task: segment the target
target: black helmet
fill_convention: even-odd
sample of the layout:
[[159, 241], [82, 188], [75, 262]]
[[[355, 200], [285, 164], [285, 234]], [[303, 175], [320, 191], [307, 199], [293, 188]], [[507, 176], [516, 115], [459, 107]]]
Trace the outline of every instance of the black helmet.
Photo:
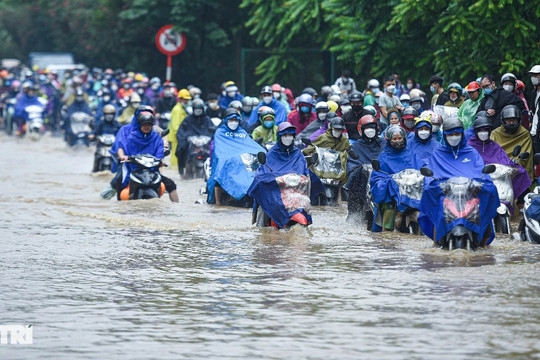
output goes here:
[[348, 105], [350, 105], [350, 103], [349, 99], [346, 99], [344, 98], [339, 101], [339, 106]]
[[356, 101], [363, 101], [364, 99], [363, 95], [359, 92], [358, 91], [354, 91], [349, 97], [349, 99], [351, 102]]
[[473, 128], [475, 131], [476, 133], [476, 130], [481, 128], [488, 127], [493, 128], [493, 126], [490, 119], [488, 117], [484, 116], [479, 116], [477, 115], [475, 120], [473, 124]]
[[419, 115], [417, 110], [411, 106], [409, 106], [405, 108], [402, 113], [401, 116], [404, 117], [408, 115], [411, 115], [415, 117], [418, 117]]
[[232, 115], [237, 115], [239, 119], [240, 116], [237, 110], [233, 108], [227, 108], [224, 113], [223, 118], [224, 119]]
[[267, 94], [265, 93], [271, 94], [273, 93], [271, 87], [267, 85], [265, 86], [261, 89], [261, 94]]
[[457, 117], [450, 117], [443, 122], [443, 131], [453, 130], [455, 129], [459, 129], [459, 128], [463, 129], [463, 124], [461, 120]]
[[[515, 105], [507, 105], [502, 109], [501, 114], [501, 119], [504, 127], [507, 133], [515, 133], [519, 129], [521, 122], [521, 112], [519, 108]], [[517, 119], [517, 124], [508, 124], [504, 121], [508, 119]]]
[[136, 108], [135, 114], [137, 117], [140, 113], [145, 112], [152, 113], [150, 114], [155, 115], [154, 109], [150, 106], [146, 105], [141, 105]]
[[337, 114], [334, 112], [328, 112], [326, 116], [326, 120], [328, 121], [332, 121], [330, 120], [337, 117]]
[[144, 111], [146, 112], [142, 112], [137, 115], [137, 122], [139, 125], [140, 126], [146, 123], [149, 123], [154, 124], [154, 115], [151, 113]]
[[312, 96], [316, 96], [317, 94], [316, 90], [310, 87], [305, 88], [302, 92], [302, 93], [306, 93]]
[[344, 120], [340, 117], [336, 116], [330, 120], [330, 127], [333, 129], [345, 130], [345, 124]]
[[204, 109], [204, 104], [203, 100], [199, 99], [194, 99], [192, 103], [192, 108], [195, 109]]

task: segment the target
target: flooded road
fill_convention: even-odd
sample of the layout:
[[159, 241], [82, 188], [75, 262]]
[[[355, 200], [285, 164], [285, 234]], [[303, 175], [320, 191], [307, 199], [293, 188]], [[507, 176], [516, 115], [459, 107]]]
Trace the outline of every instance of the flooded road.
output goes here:
[[360, 359], [521, 359], [540, 358], [540, 246], [507, 238], [496, 238], [492, 246], [471, 254], [459, 251], [451, 253], [435, 249], [427, 238], [393, 234], [373, 234], [345, 223], [346, 208], [315, 208], [310, 230], [296, 229], [288, 233], [251, 227], [250, 210], [197, 204], [202, 180], [178, 181], [173, 170], [165, 170], [177, 182], [181, 204], [172, 204], [166, 196], [159, 200], [123, 202], [100, 200], [99, 193], [110, 181], [110, 174], [90, 174], [94, 149], [69, 150], [60, 138], [46, 137], [37, 142], [0, 135], [1, 232], [0, 324], [33, 324], [33, 345], [0, 345], [0, 359]]

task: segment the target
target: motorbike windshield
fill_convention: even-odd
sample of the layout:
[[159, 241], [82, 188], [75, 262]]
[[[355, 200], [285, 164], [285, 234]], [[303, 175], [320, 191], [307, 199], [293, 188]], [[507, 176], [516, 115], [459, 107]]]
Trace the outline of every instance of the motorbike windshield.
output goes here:
[[496, 170], [490, 175], [495, 186], [496, 186], [499, 196], [500, 202], [506, 202], [513, 205], [514, 201], [514, 195], [513, 186], [512, 182], [518, 171], [517, 168], [512, 167], [505, 165], [497, 164], [493, 164], [496, 166]]
[[134, 162], [141, 167], [148, 168], [152, 168], [158, 166], [160, 163], [160, 159], [148, 154], [141, 154], [143, 155], [138, 155], [134, 157]]
[[73, 133], [75, 134], [87, 132], [91, 131], [90, 125], [89, 127], [90, 121], [90, 117], [88, 114], [81, 112], [74, 112], [70, 117], [70, 125]]
[[196, 147], [202, 147], [210, 143], [211, 139], [211, 137], [202, 135], [197, 135], [199, 136], [190, 136], [187, 138], [189, 142], [195, 146]]
[[454, 177], [439, 185], [445, 196], [443, 201], [445, 221], [449, 223], [457, 219], [463, 218], [468, 221], [477, 225], [480, 223], [479, 202], [478, 194], [483, 184], [476, 181], [465, 177]]
[[102, 144], [108, 146], [112, 146], [115, 140], [115, 136], [111, 134], [104, 134], [98, 137], [98, 141]]
[[242, 161], [248, 172], [255, 173], [258, 168], [260, 164], [259, 163], [257, 159], [257, 157], [252, 154], [248, 153], [242, 153], [241, 156]]
[[281, 192], [281, 198], [287, 212], [292, 212], [301, 208], [309, 214], [311, 204], [309, 196], [310, 190], [310, 179], [306, 176], [293, 173], [285, 175], [275, 178]]
[[25, 108], [25, 110], [28, 115], [28, 120], [32, 121], [30, 120], [40, 119], [42, 118], [43, 108], [42, 106], [38, 105], [30, 105]]
[[405, 169], [392, 175], [393, 180], [395, 181], [399, 188], [400, 194], [408, 197], [411, 199], [420, 201], [422, 195], [423, 189], [424, 177], [419, 170], [413, 169]]
[[342, 152], [326, 148], [317, 148], [316, 151], [318, 154], [319, 159], [318, 163], [314, 166], [315, 172], [321, 174], [328, 174], [330, 173], [335, 174], [335, 177], [338, 178], [343, 175], [346, 171], [342, 163], [341, 158], [341, 153]]

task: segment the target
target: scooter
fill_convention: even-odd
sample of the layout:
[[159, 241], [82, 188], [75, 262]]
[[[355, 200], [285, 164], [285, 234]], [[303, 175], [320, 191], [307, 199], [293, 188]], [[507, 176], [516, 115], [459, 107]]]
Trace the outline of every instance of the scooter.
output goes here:
[[[397, 213], [395, 221], [395, 230], [400, 232], [421, 235], [422, 232], [418, 223], [419, 210], [411, 204], [419, 204], [423, 192], [424, 176], [419, 170], [413, 169], [405, 169], [397, 173], [390, 175], [393, 180], [398, 186], [400, 199], [402, 199], [402, 203], [407, 206], [405, 210]], [[379, 160], [372, 160], [372, 169], [381, 172]]]
[[69, 132], [67, 139], [69, 145], [71, 146], [82, 145], [89, 146], [89, 136], [91, 132], [90, 124], [92, 119], [90, 115], [86, 113], [82, 112], [76, 112], [71, 114], [69, 118], [69, 123], [70, 127]]
[[[480, 200], [478, 195], [485, 183], [464, 177], [454, 177], [438, 184], [438, 185], [444, 195], [443, 204], [444, 219], [447, 224], [459, 219], [463, 219], [471, 223], [478, 225], [480, 224]], [[450, 251], [454, 249], [465, 249], [469, 251], [473, 250], [484, 245], [482, 237], [485, 234], [479, 234], [468, 228], [462, 224], [457, 224], [437, 242], [437, 247], [446, 248]], [[486, 166], [482, 170], [483, 176], [495, 172], [495, 165], [491, 164]], [[423, 167], [420, 171], [424, 177], [433, 177], [433, 171], [427, 167]]]
[[[281, 199], [287, 212], [293, 212], [297, 210], [303, 210], [292, 215], [286, 225], [280, 229], [288, 230], [295, 225], [306, 227], [310, 224], [305, 214], [309, 214], [311, 207], [310, 195], [311, 185], [311, 180], [309, 176], [294, 173], [290, 173], [277, 177], [275, 180], [279, 187], [282, 195]], [[261, 206], [256, 206], [252, 214], [252, 223], [259, 227], [269, 227], [280, 228], [265, 212]], [[261, 166], [266, 166], [266, 153], [260, 152], [257, 156], [258, 162]], [[316, 153], [311, 156], [306, 158], [308, 162], [308, 167], [318, 162], [318, 154]]]
[[[518, 168], [499, 164], [492, 164], [495, 165], [496, 169], [491, 175], [493, 182], [497, 188], [501, 205], [497, 209], [497, 216], [493, 219], [495, 231], [505, 234], [511, 234], [511, 229], [510, 220], [515, 199], [512, 184], [513, 178], [518, 174]], [[525, 160], [529, 158], [529, 152], [521, 153], [521, 146], [518, 145], [514, 148], [512, 161], [518, 165], [520, 160]]]
[[[537, 185], [533, 191], [533, 192], [526, 194], [524, 198], [524, 205], [521, 210], [523, 217], [519, 225], [520, 236], [523, 241], [528, 241], [533, 243], [540, 244], [540, 185]], [[534, 154], [534, 165], [540, 164], [540, 153]]]
[[95, 155], [96, 168], [95, 166], [96, 171], [102, 171], [111, 170], [113, 162], [112, 154], [109, 152], [115, 140], [115, 135], [111, 134], [104, 134], [97, 137], [97, 143]]
[[165, 113], [161, 113], [158, 119], [158, 126], [162, 129], [167, 129], [171, 118], [171, 113], [169, 112], [163, 112]]
[[[159, 167], [163, 164], [163, 160], [155, 157], [149, 154], [141, 154], [133, 156], [129, 156], [127, 162], [137, 165], [138, 168], [130, 172], [130, 180], [128, 186], [122, 190], [120, 197], [121, 200], [133, 200], [158, 198], [162, 196], [165, 191], [165, 186], [162, 182], [162, 177], [159, 171]], [[164, 155], [168, 155], [169, 151], [168, 149]]]
[[204, 178], [204, 163], [208, 158], [210, 154], [210, 147], [211, 137], [202, 135], [196, 136], [189, 136], [187, 140], [189, 144], [188, 147], [188, 156], [186, 166], [186, 175], [195, 178]]
[[26, 127], [26, 130], [29, 136], [33, 140], [39, 140], [42, 134], [44, 133], [45, 129], [43, 115], [45, 109], [45, 105], [30, 105], [25, 108], [25, 111], [28, 115]]

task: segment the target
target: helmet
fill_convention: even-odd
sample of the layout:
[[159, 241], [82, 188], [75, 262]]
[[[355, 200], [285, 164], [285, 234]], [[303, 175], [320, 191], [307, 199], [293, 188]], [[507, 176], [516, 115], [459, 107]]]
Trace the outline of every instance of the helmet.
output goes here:
[[418, 111], [412, 107], [410, 106], [404, 109], [402, 113], [402, 118], [409, 117], [414, 117], [412, 118], [418, 117]]
[[[293, 130], [295, 134], [296, 132], [296, 127], [290, 123], [286, 121], [284, 122], [283, 122], [278, 126], [278, 130], [277, 135], [280, 136], [287, 132], [292, 132]], [[290, 131], [287, 131], [288, 130]]]
[[402, 94], [399, 99], [401, 101], [410, 101], [411, 99], [409, 95], [407, 94]]
[[347, 99], [344, 98], [339, 101], [339, 106], [348, 105], [350, 105], [350, 101]]
[[202, 92], [198, 87], [191, 87], [191, 89], [189, 89], [189, 93], [190, 93], [192, 97], [194, 97], [198, 95], [200, 98], [200, 96]]
[[248, 96], [245, 96], [241, 101], [242, 106], [253, 106], [253, 98]]
[[302, 92], [303, 93], [305, 93], [311, 95], [313, 98], [313, 96], [317, 96], [317, 93], [315, 89], [310, 87], [305, 88]]
[[372, 79], [370, 80], [369, 80], [367, 85], [368, 85], [369, 88], [379, 88], [380, 84], [378, 80], [376, 79]]
[[26, 93], [28, 90], [32, 89], [32, 82], [28, 81], [24, 81], [22, 85], [22, 91]]
[[264, 108], [263, 110], [258, 112], [259, 118], [261, 122], [263, 121], [265, 117], [270, 116], [275, 119], [275, 111], [271, 108], [267, 106], [264, 106], [260, 109]]
[[261, 90], [261, 94], [272, 94], [272, 92], [273, 92], [271, 87], [269, 86], [264, 86]]
[[365, 110], [371, 113], [371, 115], [375, 116], [377, 113], [377, 111], [373, 106], [369, 105], [367, 106], [365, 106], [364, 109]]
[[332, 93], [332, 90], [330, 86], [326, 85], [321, 88], [321, 93], [322, 95], [327, 97], [328, 96]]
[[529, 72], [529, 73], [536, 74], [540, 73], [540, 65], [534, 65]]
[[414, 97], [418, 97], [423, 99], [423, 97], [425, 94], [424, 92], [419, 89], [412, 89], [409, 94], [412, 100]]
[[262, 112], [268, 109], [274, 110], [273, 109], [267, 106], [261, 106], [258, 110], [257, 112], [259, 116], [260, 116]]
[[281, 92], [281, 90], [282, 86], [276, 83], [271, 86], [271, 90], [274, 92]]
[[463, 124], [461, 120], [456, 116], [446, 119], [443, 123], [443, 131], [447, 131], [457, 129], [462, 129], [463, 131]]
[[298, 104], [307, 104], [311, 106], [313, 105], [314, 101], [312, 96], [306, 93], [302, 93], [298, 98]]
[[191, 95], [189, 91], [189, 90], [185, 89], [181, 89], [178, 93], [178, 98], [182, 99], [186, 99], [188, 100], [192, 99]]
[[517, 131], [517, 127], [519, 127], [521, 120], [521, 112], [519, 108], [515, 105], [507, 105], [502, 109], [501, 114], [501, 119], [506, 129], [507, 126], [504, 120], [507, 119], [513, 118], [517, 118], [519, 120], [516, 129]]
[[133, 92], [130, 96], [129, 101], [131, 103], [141, 103], [141, 98], [137, 92]]
[[151, 106], [145, 105], [141, 105], [137, 107], [135, 112], [135, 116], [137, 116], [141, 113], [144, 112], [148, 112], [152, 114], [153, 115], [155, 114], [154, 110]]
[[429, 110], [428, 110], [426, 111], [425, 111], [421, 114], [420, 115], [417, 121], [418, 122], [419, 120], [428, 121], [433, 124], [433, 120], [435, 116], [435, 114], [433, 111]]
[[345, 124], [344, 120], [340, 117], [337, 116], [331, 119], [330, 120], [330, 128], [335, 129], [345, 130]]
[[476, 130], [485, 127], [489, 127], [491, 130], [493, 127], [491, 120], [486, 116], [476, 116], [476, 118], [473, 124], [473, 128], [475, 131], [476, 133]]
[[410, 98], [410, 103], [416, 102], [420, 102], [423, 103], [424, 101], [423, 97], [415, 96]]
[[158, 77], [155, 77], [151, 78], [149, 83], [152, 84], [161, 84], [161, 82], [159, 78]]
[[469, 83], [466, 88], [468, 92], [473, 92], [479, 90], [481, 88], [478, 82], [474, 81], [473, 81]]
[[111, 104], [108, 104], [104, 106], [102, 111], [104, 115], [111, 114], [116, 114], [116, 110], [115, 106]]
[[316, 111], [323, 110], [328, 111], [326, 112], [330, 111], [330, 109], [327, 103], [323, 101], [322, 102], [318, 102], [315, 107]]
[[501, 84], [507, 81], [511, 81], [514, 85], [515, 84], [517, 79], [516, 78], [514, 74], [510, 73], [505, 73], [501, 78]]
[[233, 108], [239, 111], [242, 109], [242, 105], [241, 101], [235, 100], [230, 102], [228, 107], [231, 108]]
[[199, 99], [194, 99], [192, 103], [192, 108], [195, 109], [204, 109], [204, 104], [203, 100]]
[[349, 101], [351, 102], [356, 101], [363, 101], [364, 99], [363, 95], [359, 92], [358, 91], [353, 91], [349, 97]]
[[328, 97], [328, 100], [334, 101], [336, 104], [341, 100], [341, 96], [337, 94], [333, 94]]
[[229, 109], [226, 109], [223, 116], [223, 120], [226, 122], [231, 118], [235, 117], [236, 118], [240, 121], [240, 115], [236, 109], [232, 108], [227, 108]]
[[[417, 128], [420, 126], [428, 125], [430, 129], [431, 127], [432, 129], [431, 117], [427, 118], [418, 117], [416, 118], [415, 119], [415, 128]], [[421, 124], [424, 123], [426, 124]]]
[[385, 139], [387, 139], [387, 140], [392, 138], [394, 134], [401, 134], [405, 142], [406, 140], [406, 133], [404, 129], [399, 125], [395, 124], [388, 127], [385, 133]]
[[359, 120], [357, 126], [358, 131], [361, 136], [363, 135], [363, 131], [365, 127], [369, 124], [375, 124], [375, 125], [378, 130], [378, 123], [374, 116], [372, 115], [363, 115]]
[[335, 114], [335, 110], [336, 112], [338, 108], [338, 104], [334, 101], [332, 100], [328, 100], [327, 103], [329, 107], [330, 112], [334, 112]]
[[254, 107], [258, 106], [260, 102], [258, 98], [257, 97], [253, 97], [251, 98], [253, 102], [253, 107]]
[[524, 81], [518, 80], [516, 82], [516, 89], [518, 90], [525, 91], [525, 86], [523, 82]]
[[137, 122], [139, 125], [140, 126], [146, 123], [149, 123], [154, 124], [154, 115], [148, 112], [142, 112], [137, 115]]
[[448, 85], [447, 90], [449, 92], [456, 92], [460, 94], [458, 95], [461, 95], [463, 90], [460, 84], [459, 84], [455, 82]]

